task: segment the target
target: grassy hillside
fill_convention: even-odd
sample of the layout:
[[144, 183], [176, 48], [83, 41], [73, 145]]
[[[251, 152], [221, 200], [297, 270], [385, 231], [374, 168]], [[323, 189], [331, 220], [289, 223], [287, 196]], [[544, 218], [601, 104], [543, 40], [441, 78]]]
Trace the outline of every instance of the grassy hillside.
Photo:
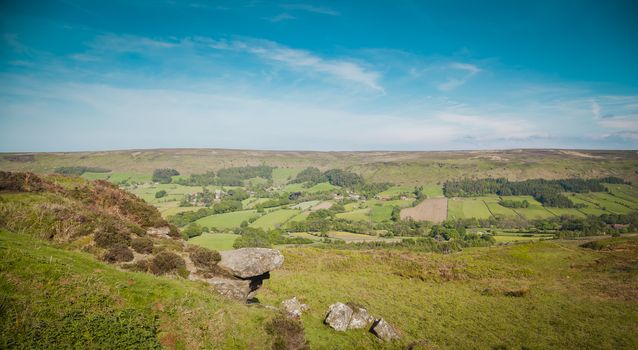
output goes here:
[[[274, 175], [277, 184], [283, 184], [300, 170], [308, 166], [315, 166], [322, 169], [335, 168], [349, 168], [362, 175], [368, 180], [379, 182], [387, 181], [400, 185], [414, 186], [440, 183], [448, 179], [471, 177], [506, 177], [512, 180], [536, 178], [557, 178], [580, 177], [592, 178], [608, 176], [618, 176], [634, 182], [638, 179], [638, 154], [633, 151], [586, 151], [540, 150], [471, 151], [427, 152], [320, 152], [201, 149], [160, 149], [156, 150], [137, 150], [94, 152], [15, 154], [11, 153], [0, 154], [0, 169], [12, 171], [33, 171], [38, 173], [53, 172], [57, 166], [86, 166], [107, 168], [113, 171], [115, 176], [143, 181], [157, 168], [175, 168], [183, 174], [200, 173], [210, 170], [239, 166], [264, 164], [288, 169], [276, 171]], [[100, 178], [110, 174], [98, 174]]]
[[[557, 349], [590, 348], [602, 349], [637, 348], [638, 336], [634, 331], [638, 318], [638, 295], [634, 287], [638, 282], [635, 260], [638, 256], [638, 238], [629, 237], [600, 240], [591, 249], [578, 247], [581, 242], [543, 242], [492, 248], [478, 248], [451, 255], [397, 251], [348, 251], [302, 248], [284, 250], [285, 262], [283, 269], [274, 271], [260, 293], [261, 303], [276, 305], [294, 295], [310, 305], [310, 310], [301, 318], [311, 349], [405, 348], [413, 342], [443, 349], [478, 348], [550, 348]], [[274, 310], [241, 304], [221, 298], [204, 283], [123, 271], [97, 260], [89, 254], [61, 249], [27, 235], [1, 231], [0, 236], [0, 287], [2, 298], [0, 324], [0, 347], [42, 348], [47, 347], [116, 348], [133, 347], [262, 349], [271, 347], [273, 337], [265, 327], [278, 314]], [[383, 344], [366, 331], [335, 332], [322, 323], [327, 307], [335, 301], [350, 301], [362, 304], [373, 314], [382, 316], [401, 332], [403, 338], [396, 343]]]

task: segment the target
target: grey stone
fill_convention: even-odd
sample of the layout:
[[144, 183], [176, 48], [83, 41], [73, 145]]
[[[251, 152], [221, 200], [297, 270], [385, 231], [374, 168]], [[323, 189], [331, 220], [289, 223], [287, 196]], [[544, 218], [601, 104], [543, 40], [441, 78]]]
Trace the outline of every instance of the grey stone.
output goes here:
[[250, 293], [251, 293], [250, 280], [232, 279], [217, 277], [214, 278], [210, 279], [209, 278], [208, 282], [215, 287], [218, 292], [226, 297], [240, 301], [246, 302]]
[[352, 316], [349, 324], [347, 329], [361, 329], [369, 327], [374, 321], [374, 317], [371, 316], [366, 309], [358, 307], [354, 307]]
[[309, 306], [306, 304], [300, 303], [296, 297], [293, 297], [293, 298], [286, 300], [283, 301], [282, 304], [283, 307], [289, 315], [299, 318], [302, 314], [304, 312], [308, 310]]
[[379, 338], [385, 341], [389, 341], [394, 340], [399, 338], [399, 335], [395, 329], [382, 318], [374, 322], [370, 330], [374, 334]]
[[272, 270], [282, 266], [284, 259], [283, 255], [277, 250], [265, 248], [244, 248], [235, 250], [221, 252], [221, 260], [217, 265], [235, 276], [241, 278], [248, 278], [262, 275]]
[[353, 312], [352, 308], [347, 305], [340, 302], [330, 305], [328, 313], [324, 321], [324, 323], [328, 325], [334, 329], [338, 331], [346, 331], [350, 322]]

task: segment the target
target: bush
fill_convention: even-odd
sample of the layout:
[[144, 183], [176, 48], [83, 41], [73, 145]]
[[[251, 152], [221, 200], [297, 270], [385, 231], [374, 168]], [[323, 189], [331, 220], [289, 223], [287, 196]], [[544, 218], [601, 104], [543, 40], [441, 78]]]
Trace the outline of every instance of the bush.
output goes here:
[[201, 247], [197, 246], [191, 246], [189, 249], [189, 255], [191, 259], [195, 265], [200, 268], [209, 269], [214, 267], [221, 259], [219, 252]]
[[123, 262], [127, 262], [133, 260], [134, 256], [132, 252], [125, 243], [116, 243], [106, 253], [103, 258], [104, 260], [110, 263]]
[[167, 196], [167, 192], [165, 190], [161, 190], [155, 193], [155, 198], [157, 199], [162, 198], [166, 196]]
[[114, 231], [110, 231], [98, 230], [94, 236], [94, 240], [97, 246], [104, 248], [108, 248], [120, 243], [128, 246], [131, 241], [130, 235], [126, 232], [120, 231], [112, 232]]
[[137, 252], [141, 254], [148, 254], [152, 252], [153, 248], [153, 240], [149, 238], [135, 238], [134, 240], [133, 238], [131, 245], [133, 249]]
[[186, 267], [185, 262], [183, 258], [177, 254], [167, 251], [163, 251], [159, 253], [152, 259], [150, 269], [154, 274], [159, 275], [170, 273], [177, 273], [181, 275], [185, 273], [188, 275], [188, 271], [186, 271]]
[[309, 349], [309, 344], [304, 335], [304, 330], [302, 322], [282, 314], [279, 314], [265, 325], [265, 329], [267, 333], [273, 337], [272, 349], [280, 350], [293, 349]]

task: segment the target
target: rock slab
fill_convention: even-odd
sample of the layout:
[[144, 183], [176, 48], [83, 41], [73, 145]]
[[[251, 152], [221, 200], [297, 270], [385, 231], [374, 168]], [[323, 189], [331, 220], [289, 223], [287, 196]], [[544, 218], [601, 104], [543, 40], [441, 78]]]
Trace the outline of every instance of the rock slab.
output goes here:
[[374, 322], [370, 330], [374, 334], [381, 339], [385, 341], [389, 341], [394, 340], [399, 338], [399, 335], [395, 329], [382, 318]]
[[369, 327], [375, 320], [368, 312], [365, 308], [358, 307], [354, 307], [352, 316], [348, 325], [348, 329], [361, 329]]
[[337, 303], [330, 305], [328, 313], [324, 321], [324, 323], [328, 325], [337, 331], [346, 331], [350, 322], [351, 318], [353, 314], [353, 310], [348, 305], [338, 302]]
[[221, 260], [217, 265], [235, 276], [244, 279], [262, 275], [274, 269], [281, 267], [284, 261], [283, 255], [277, 250], [265, 248], [244, 248], [235, 250], [221, 252]]
[[229, 298], [245, 302], [248, 298], [249, 294], [251, 293], [250, 280], [232, 279], [226, 278], [216, 277], [207, 280], [219, 293]]

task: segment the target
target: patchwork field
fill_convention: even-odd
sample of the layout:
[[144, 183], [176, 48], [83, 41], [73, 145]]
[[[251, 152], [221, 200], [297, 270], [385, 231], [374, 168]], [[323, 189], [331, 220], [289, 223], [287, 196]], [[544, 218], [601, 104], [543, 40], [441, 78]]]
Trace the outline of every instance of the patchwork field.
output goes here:
[[220, 214], [213, 215], [202, 218], [195, 222], [203, 227], [214, 228], [228, 229], [238, 227], [243, 221], [247, 221], [254, 217], [258, 216], [255, 210], [244, 210], [235, 212]]
[[223, 251], [230, 250], [234, 249], [233, 244], [239, 236], [235, 234], [219, 233], [203, 233], [202, 235], [189, 239], [188, 243], [204, 247], [212, 250]]
[[402, 219], [407, 218], [411, 218], [415, 220], [426, 220], [437, 223], [444, 221], [447, 217], [448, 206], [448, 202], [447, 198], [429, 198], [412, 208], [406, 208], [402, 210], [400, 215]]
[[448, 210], [448, 218], [452, 219], [461, 218], [469, 218], [473, 217], [478, 219], [482, 219], [489, 218], [491, 214], [482, 198], [478, 197], [479, 198], [451, 198], [448, 202], [449, 209]]
[[250, 227], [260, 228], [265, 229], [272, 229], [277, 228], [284, 224], [284, 223], [301, 212], [299, 210], [289, 209], [282, 209], [273, 211], [263, 216], [262, 216], [251, 224], [250, 223]]

